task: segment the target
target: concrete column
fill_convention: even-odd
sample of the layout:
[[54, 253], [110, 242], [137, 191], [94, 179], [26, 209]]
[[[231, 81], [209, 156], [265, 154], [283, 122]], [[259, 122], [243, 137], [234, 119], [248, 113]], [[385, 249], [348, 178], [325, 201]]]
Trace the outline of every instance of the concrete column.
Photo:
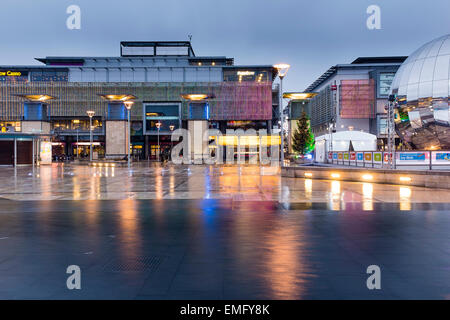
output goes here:
[[106, 143], [105, 157], [111, 159], [121, 159], [125, 157], [127, 153], [128, 144], [127, 133], [127, 121], [119, 120], [105, 120], [105, 145]]
[[191, 153], [191, 158], [194, 164], [201, 164], [202, 162], [204, 149], [206, 148], [208, 143], [207, 141], [203, 141], [203, 136], [207, 129], [208, 131], [208, 121], [204, 120], [188, 120], [188, 129], [190, 133], [191, 137], [191, 143], [190, 147]]

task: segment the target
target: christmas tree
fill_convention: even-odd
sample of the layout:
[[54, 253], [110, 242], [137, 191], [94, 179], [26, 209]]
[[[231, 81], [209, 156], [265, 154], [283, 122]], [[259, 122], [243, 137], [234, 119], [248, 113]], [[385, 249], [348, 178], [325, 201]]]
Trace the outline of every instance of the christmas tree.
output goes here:
[[292, 147], [295, 152], [303, 155], [308, 153], [314, 150], [315, 143], [314, 136], [311, 131], [310, 125], [310, 121], [306, 113], [304, 111], [298, 121], [297, 119], [297, 128], [293, 134], [292, 139]]

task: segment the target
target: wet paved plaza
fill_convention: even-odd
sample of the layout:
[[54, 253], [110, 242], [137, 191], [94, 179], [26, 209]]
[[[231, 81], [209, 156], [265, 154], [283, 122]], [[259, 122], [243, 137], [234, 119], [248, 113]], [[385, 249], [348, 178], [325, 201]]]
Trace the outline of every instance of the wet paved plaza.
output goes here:
[[[183, 166], [179, 167], [141, 164], [132, 168], [72, 166], [56, 165], [37, 168], [0, 168], [0, 176], [3, 182], [0, 188], [0, 299], [295, 299], [450, 299], [450, 191], [390, 185], [287, 178], [281, 178], [277, 168], [250, 166], [236, 167]], [[81, 269], [81, 290], [68, 290], [66, 286], [66, 267], [77, 264]], [[381, 269], [381, 290], [368, 290], [366, 268], [377, 264]]]

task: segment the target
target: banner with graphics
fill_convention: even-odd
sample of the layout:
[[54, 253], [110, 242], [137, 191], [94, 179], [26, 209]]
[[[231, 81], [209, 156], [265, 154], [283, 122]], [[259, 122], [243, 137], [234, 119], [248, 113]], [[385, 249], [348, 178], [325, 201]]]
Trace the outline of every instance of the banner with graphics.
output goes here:
[[433, 152], [432, 161], [433, 164], [443, 164], [450, 165], [450, 152]]
[[373, 162], [376, 163], [381, 164], [383, 159], [382, 154], [382, 152], [374, 152], [373, 155]]
[[343, 157], [345, 161], [349, 161], [349, 153], [347, 152], [346, 151], [343, 155]]
[[399, 164], [409, 164], [414, 165], [412, 164], [424, 165], [429, 164], [430, 159], [429, 154], [429, 152], [398, 152], [396, 156], [396, 163]]
[[356, 154], [356, 158], [357, 162], [363, 162], [364, 160], [364, 153], [362, 152], [357, 152]]
[[389, 163], [389, 160], [392, 159], [392, 153], [384, 152], [383, 155], [383, 162], [385, 163]]
[[372, 161], [372, 152], [365, 152], [364, 155], [364, 162], [369, 163], [373, 162]]

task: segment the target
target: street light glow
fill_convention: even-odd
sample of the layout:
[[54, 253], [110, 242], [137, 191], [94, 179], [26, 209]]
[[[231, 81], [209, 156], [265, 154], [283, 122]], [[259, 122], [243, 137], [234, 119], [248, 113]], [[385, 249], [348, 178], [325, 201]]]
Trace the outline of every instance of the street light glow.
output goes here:
[[124, 102], [125, 107], [129, 110], [131, 109], [134, 103], [134, 101], [129, 100]]
[[280, 63], [278, 64], [274, 64], [276, 65], [272, 66], [278, 70], [279, 77], [282, 78], [286, 75], [290, 67], [290, 65], [285, 63]]

